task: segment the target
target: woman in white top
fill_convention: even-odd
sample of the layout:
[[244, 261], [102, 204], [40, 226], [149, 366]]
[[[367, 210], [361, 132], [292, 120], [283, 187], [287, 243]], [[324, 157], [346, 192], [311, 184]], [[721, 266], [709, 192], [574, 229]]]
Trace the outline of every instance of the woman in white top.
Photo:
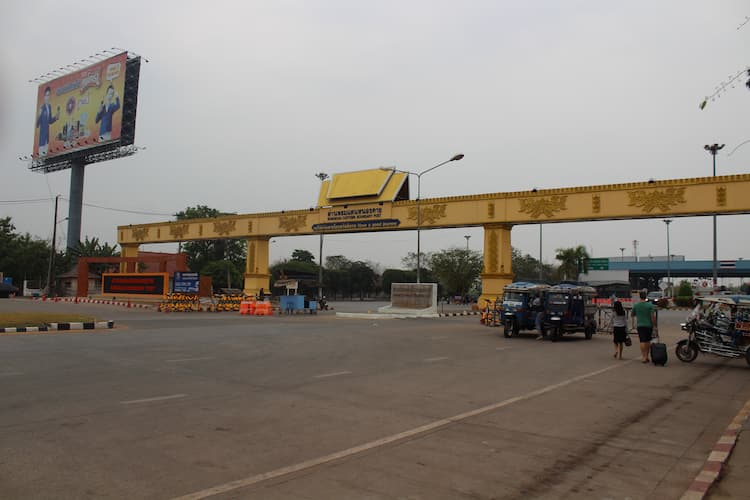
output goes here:
[[622, 359], [623, 346], [626, 340], [628, 334], [627, 331], [627, 314], [620, 301], [615, 301], [613, 308], [614, 315], [613, 320], [613, 339], [615, 346], [615, 351], [613, 357], [617, 359]]

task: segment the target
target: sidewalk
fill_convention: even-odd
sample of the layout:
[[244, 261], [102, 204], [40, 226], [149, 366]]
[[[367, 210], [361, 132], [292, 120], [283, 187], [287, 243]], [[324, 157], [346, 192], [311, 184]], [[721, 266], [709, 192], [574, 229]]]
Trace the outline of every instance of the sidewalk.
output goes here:
[[716, 500], [748, 498], [750, 495], [750, 420], [746, 419], [738, 431], [737, 440], [733, 450], [724, 465], [720, 474], [718, 482], [711, 487], [708, 494], [703, 498], [708, 498], [712, 500]]
[[709, 499], [716, 500], [750, 498], [750, 422], [747, 417], [750, 413], [750, 400], [748, 400], [720, 437], [706, 461], [702, 469], [695, 478], [690, 487], [681, 498], [681, 500], [696, 500]]

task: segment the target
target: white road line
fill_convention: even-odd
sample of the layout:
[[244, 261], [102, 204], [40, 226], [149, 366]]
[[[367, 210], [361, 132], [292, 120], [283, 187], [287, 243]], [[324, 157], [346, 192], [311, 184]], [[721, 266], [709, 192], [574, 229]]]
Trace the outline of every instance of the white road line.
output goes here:
[[189, 396], [186, 394], [173, 394], [175, 395], [164, 396], [134, 400], [124, 401], [119, 402], [122, 404], [134, 404], [166, 400], [182, 398]]
[[195, 358], [190, 358], [176, 359], [166, 360], [166, 362], [172, 363], [181, 362], [192, 361], [207, 360], [211, 360], [216, 359], [213, 357], [199, 357]]
[[437, 357], [433, 358], [428, 358], [423, 360], [423, 362], [434, 362], [441, 361], [449, 359], [448, 357]]
[[317, 379], [339, 376], [348, 374], [352, 374], [351, 373], [350, 371], [339, 371], [341, 372], [336, 372], [318, 375], [317, 375], [312, 378], [319, 378]]
[[496, 349], [497, 351], [501, 351], [509, 349], [511, 349], [511, 347], [497, 347]]
[[469, 418], [493, 411], [515, 403], [530, 399], [569, 385], [626, 365], [629, 363], [620, 363], [566, 380], [525, 394], [467, 412], [443, 419], [437, 420], [415, 428], [334, 453], [264, 473], [237, 480], [172, 499], [175, 500], [198, 500], [225, 493], [242, 488], [252, 486], [265, 481], [301, 471], [390, 444], [399, 441], [409, 439], [428, 432], [460, 422]]

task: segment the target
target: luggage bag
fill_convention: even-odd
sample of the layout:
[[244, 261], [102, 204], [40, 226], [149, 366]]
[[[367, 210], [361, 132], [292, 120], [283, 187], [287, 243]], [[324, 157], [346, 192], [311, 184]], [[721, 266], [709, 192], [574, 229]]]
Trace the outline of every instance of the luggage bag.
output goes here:
[[663, 366], [667, 363], [668, 357], [666, 344], [659, 342], [659, 338], [657, 333], [654, 338], [651, 344], [650, 348], [650, 352], [651, 360], [654, 365], [658, 365]]

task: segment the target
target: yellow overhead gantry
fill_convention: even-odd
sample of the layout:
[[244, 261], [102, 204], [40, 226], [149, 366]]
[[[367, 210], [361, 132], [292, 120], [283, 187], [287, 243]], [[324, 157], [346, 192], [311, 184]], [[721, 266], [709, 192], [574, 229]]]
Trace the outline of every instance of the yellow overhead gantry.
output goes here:
[[137, 257], [139, 245], [208, 239], [243, 238], [247, 240], [248, 248], [244, 278], [244, 292], [255, 295], [261, 288], [269, 290], [269, 239], [275, 237], [319, 234], [372, 232], [417, 229], [418, 209], [421, 213], [420, 229], [480, 226], [484, 228], [484, 267], [482, 275], [482, 299], [500, 296], [504, 286], [512, 280], [511, 257], [511, 230], [514, 225], [548, 223], [750, 213], [750, 174], [746, 174], [501, 193], [493, 193], [414, 200], [409, 200], [408, 174], [390, 169], [373, 169], [336, 175], [321, 184], [317, 208], [132, 225], [118, 226], [118, 240], [124, 257]]

